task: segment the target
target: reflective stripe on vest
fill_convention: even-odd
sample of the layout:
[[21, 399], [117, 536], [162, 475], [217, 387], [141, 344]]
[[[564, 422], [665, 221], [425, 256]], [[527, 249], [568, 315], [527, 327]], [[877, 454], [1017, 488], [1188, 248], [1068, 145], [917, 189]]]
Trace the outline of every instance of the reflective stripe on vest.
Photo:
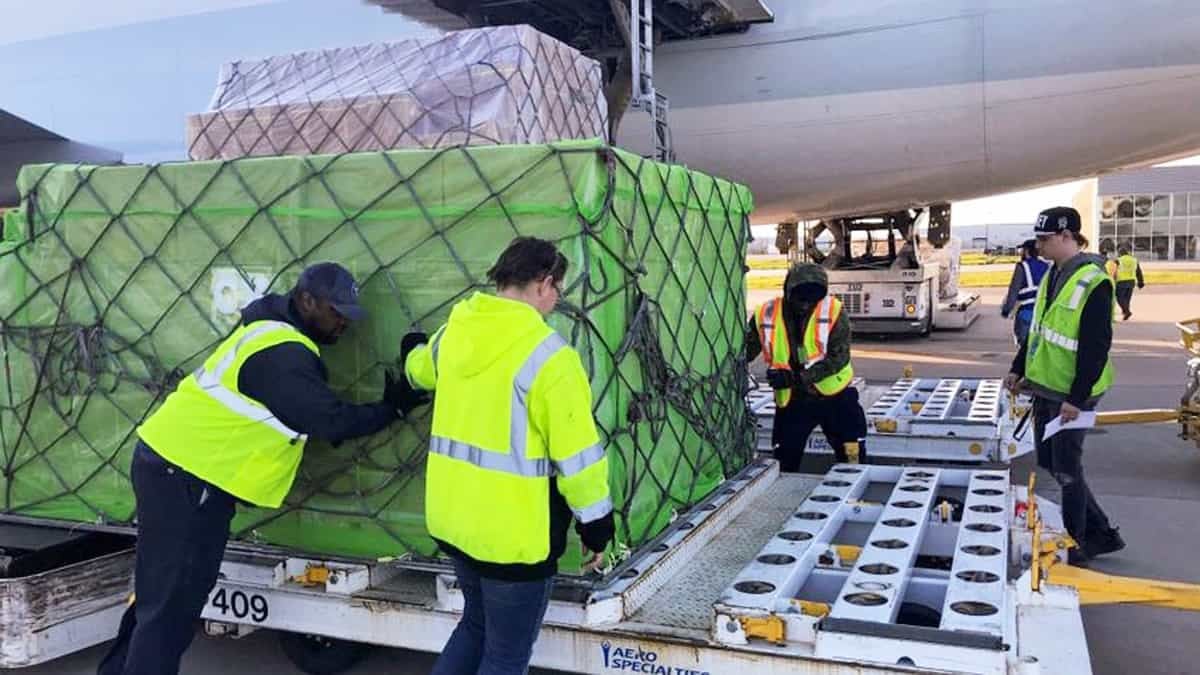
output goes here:
[[613, 504], [610, 496], [606, 496], [595, 503], [581, 509], [572, 508], [571, 510], [578, 520], [583, 523], [589, 523], [603, 517], [613, 510]]
[[1054, 330], [1044, 326], [1039, 326], [1038, 330], [1041, 337], [1047, 341], [1057, 345], [1072, 352], [1078, 352], [1078, 341], [1061, 334]]
[[1038, 286], [1034, 281], [1031, 268], [1028, 261], [1022, 261], [1020, 265], [1023, 271], [1025, 280], [1024, 286], [1018, 292], [1018, 307], [1032, 306], [1036, 301]]
[[437, 366], [438, 352], [441, 340], [445, 330], [445, 325], [444, 325], [436, 331], [430, 342], [431, 360], [435, 380], [436, 380]]
[[836, 299], [826, 296], [814, 310], [815, 324], [810, 320], [809, 330], [812, 335], [812, 346], [811, 355], [806, 348], [806, 368], [825, 359], [829, 335], [835, 318], [833, 314]]
[[1101, 270], [1093, 269], [1084, 273], [1077, 281], [1067, 304], [1068, 308], [1072, 310], [1078, 310], [1080, 305], [1091, 282], [1094, 278], [1101, 274]]
[[[768, 368], [773, 369], [791, 370], [790, 360], [791, 354], [791, 346], [786, 323], [782, 315], [783, 302], [780, 297], [768, 301], [758, 308], [757, 321], [760, 328], [761, 349]], [[777, 408], [787, 407], [791, 399], [791, 389], [780, 389], [773, 391]]]
[[[592, 445], [559, 462], [553, 462], [548, 458], [527, 458], [528, 394], [539, 372], [552, 356], [568, 344], [558, 333], [550, 333], [533, 351], [520, 368], [513, 382], [510, 410], [509, 448], [507, 453], [490, 450], [441, 436], [431, 435], [430, 452], [465, 462], [482, 469], [532, 478], [544, 478], [553, 475], [573, 476], [606, 458], [606, 451], [600, 443]], [[586, 509], [599, 508], [603, 504], [594, 504]]]
[[307, 440], [307, 435], [294, 430], [281, 422], [265, 406], [253, 403], [222, 384], [222, 377], [236, 361], [239, 349], [252, 340], [268, 332], [279, 330], [296, 330], [291, 324], [277, 321], [258, 321], [243, 335], [229, 352], [225, 354], [211, 371], [205, 369], [203, 365], [192, 374], [200, 389], [230, 411], [244, 418], [267, 425], [296, 442]]

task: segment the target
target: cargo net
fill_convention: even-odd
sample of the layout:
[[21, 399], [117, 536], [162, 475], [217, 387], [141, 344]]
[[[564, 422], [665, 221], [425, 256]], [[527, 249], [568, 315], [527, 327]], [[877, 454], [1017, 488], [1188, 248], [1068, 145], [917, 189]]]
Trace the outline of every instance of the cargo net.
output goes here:
[[[0, 391], [3, 513], [110, 524], [129, 524], [135, 509], [128, 473], [136, 426], [238, 325], [240, 307], [265, 292], [287, 293], [306, 264], [338, 260], [355, 273], [369, 317], [323, 353], [335, 391], [359, 403], [379, 400], [385, 368], [396, 368], [400, 339], [409, 330], [435, 331], [455, 303], [489, 286], [484, 273], [513, 236], [530, 235], [552, 239], [570, 261], [563, 300], [549, 321], [579, 352], [592, 380], [595, 418], [610, 458], [619, 550], [640, 546], [751, 460], [753, 425], [744, 401], [744, 262], [751, 197], [743, 187], [676, 166], [656, 164], [592, 140], [559, 144], [250, 159], [123, 167], [33, 166], [20, 173], [23, 209], [8, 213], [0, 262], [0, 341], [4, 376]], [[424, 527], [423, 499], [430, 407], [378, 434], [338, 445], [310, 440], [293, 490], [280, 510], [240, 509], [233, 530], [243, 540], [356, 557], [435, 554]], [[569, 546], [563, 569], [578, 565], [578, 546]]]
[[601, 65], [574, 49], [527, 26], [501, 26], [449, 33], [427, 40], [414, 40], [299, 53], [224, 65], [209, 111], [188, 117], [187, 126], [189, 156], [193, 159], [231, 159], [249, 156], [297, 155], [411, 148], [429, 149], [463, 145], [542, 143], [568, 139], [606, 138], [607, 113]]

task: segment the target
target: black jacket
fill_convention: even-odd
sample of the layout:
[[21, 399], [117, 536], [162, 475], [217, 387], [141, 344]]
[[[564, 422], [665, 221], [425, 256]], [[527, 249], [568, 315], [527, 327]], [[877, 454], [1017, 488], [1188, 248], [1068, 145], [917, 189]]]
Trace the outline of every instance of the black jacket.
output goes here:
[[[397, 411], [386, 403], [354, 404], [345, 401], [329, 388], [327, 369], [322, 359], [300, 343], [288, 342], [264, 349], [251, 356], [241, 367], [238, 377], [238, 391], [262, 404], [284, 424], [295, 430], [334, 444], [350, 439], [380, 432], [399, 417]], [[287, 296], [270, 294], [243, 308], [243, 324], [261, 320], [286, 321], [304, 332], [303, 324], [294, 305]]]
[[[1094, 407], [1098, 399], [1093, 399], [1090, 395], [1092, 388], [1100, 377], [1107, 362], [1112, 340], [1112, 310], [1113, 286], [1106, 277], [1089, 296], [1082, 310], [1075, 377], [1070, 392], [1065, 400], [1078, 408], [1087, 409]], [[1095, 262], [1089, 254], [1081, 254], [1065, 264], [1061, 276], [1057, 266], [1052, 266], [1047, 273], [1050, 294], [1046, 304], [1047, 308], [1062, 290], [1063, 283], [1080, 265]], [[1021, 376], [1025, 375], [1026, 343], [1022, 343], [1012, 364], [1011, 372]]]

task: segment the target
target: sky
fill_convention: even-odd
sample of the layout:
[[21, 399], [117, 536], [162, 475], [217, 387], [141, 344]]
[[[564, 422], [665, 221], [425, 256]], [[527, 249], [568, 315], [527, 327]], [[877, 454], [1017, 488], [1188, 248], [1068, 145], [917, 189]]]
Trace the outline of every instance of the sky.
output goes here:
[[[76, 140], [122, 150], [129, 162], [153, 162], [180, 158], [184, 150], [183, 122], [187, 114], [207, 109], [221, 63], [236, 58], [257, 58], [290, 51], [404, 38], [428, 32], [425, 28], [357, 0], [0, 0], [0, 13], [6, 27], [20, 27], [0, 32], [0, 107]], [[1069, 204], [1081, 185], [1078, 181], [953, 204], [953, 223], [963, 225], [1030, 222], [1046, 205]], [[1180, 162], [1200, 165], [1200, 156]], [[152, 91], [145, 90], [145, 82], [157, 83]], [[87, 101], [86, 113], [79, 101]]]
[[[1071, 205], [1073, 199], [1085, 181], [1072, 181], [1046, 187], [954, 203], [952, 207], [952, 216], [954, 224], [970, 225], [985, 224], [1032, 223], [1040, 210], [1056, 205]], [[1165, 163], [1160, 166], [1200, 165], [1200, 155]]]
[[6, 30], [0, 42], [0, 108], [79, 142], [120, 150], [130, 164], [186, 159], [186, 116], [207, 110], [223, 64], [233, 60], [254, 59], [298, 51], [403, 39], [429, 33], [430, 29], [357, 0], [0, 0], [0, 13], [5, 27], [20, 26], [20, 31]]
[[255, 5], [270, 4], [279, 0], [0, 0], [0, 16], [4, 16], [6, 25], [19, 29], [0, 32], [0, 45], [155, 20]]

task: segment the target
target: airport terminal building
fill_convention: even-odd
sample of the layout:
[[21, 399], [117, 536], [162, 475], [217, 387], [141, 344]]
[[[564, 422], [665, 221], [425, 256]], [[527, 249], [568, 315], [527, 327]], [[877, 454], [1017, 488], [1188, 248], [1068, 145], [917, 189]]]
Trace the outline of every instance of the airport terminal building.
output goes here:
[[[1104, 254], [1128, 243], [1139, 259], [1183, 261], [1200, 259], [1200, 165], [1152, 168], [1120, 172], [1102, 176], [1085, 184], [1084, 191], [1077, 203], [1084, 202], [1083, 213], [1091, 215], [1091, 238], [1096, 248]], [[1094, 208], [1085, 208], [1089, 201]]]

